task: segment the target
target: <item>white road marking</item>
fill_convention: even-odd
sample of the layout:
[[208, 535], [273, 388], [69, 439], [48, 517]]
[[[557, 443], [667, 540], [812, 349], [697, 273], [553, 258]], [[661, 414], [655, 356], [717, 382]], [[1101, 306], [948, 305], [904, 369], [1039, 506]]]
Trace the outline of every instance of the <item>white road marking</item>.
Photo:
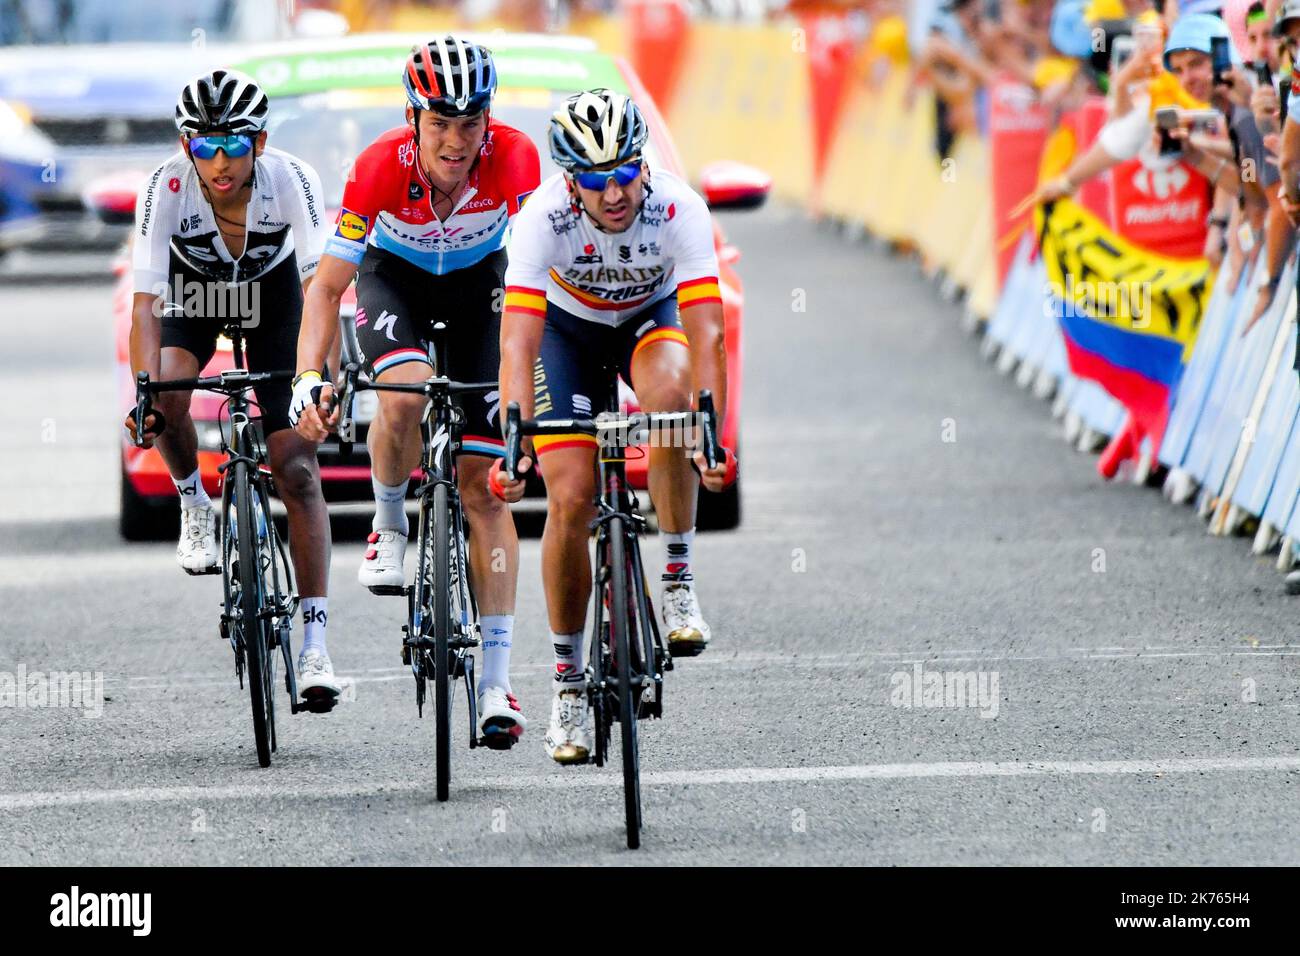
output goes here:
[[[723, 786], [943, 778], [1094, 775], [1111, 776], [1222, 772], [1300, 772], [1300, 757], [1213, 758], [1209, 757], [1110, 761], [944, 762], [774, 768], [753, 767], [724, 769], [642, 772], [642, 786]], [[421, 792], [431, 788], [429, 780], [413, 781], [409, 779], [365, 785], [337, 785], [303, 782], [296, 786], [251, 784], [211, 787], [151, 787], [105, 790], [12, 792], [0, 795], [0, 812], [73, 806], [116, 804], [207, 802], [225, 800], [291, 798], [297, 800], [358, 797]], [[577, 789], [622, 786], [621, 772], [610, 770], [470, 781], [462, 787], [475, 790]]]
[[[1043, 655], [1009, 655], [993, 650], [919, 652], [915, 651], [812, 654], [750, 653], [725, 656], [703, 657], [680, 666], [692, 670], [719, 667], [777, 664], [785, 666], [856, 666], [913, 664], [1029, 662], [1075, 662], [1091, 660], [1138, 660], [1151, 658], [1300, 657], [1300, 644], [1278, 644], [1247, 648], [1197, 651], [1155, 647], [1135, 649], [1110, 648], [1104, 649], [1071, 648], [1059, 653]], [[161, 690], [179, 686], [220, 686], [231, 682], [234, 677], [213, 673], [202, 674], [150, 675], [105, 678], [105, 685], [127, 683], [130, 690]], [[383, 682], [410, 678], [410, 668], [405, 666], [367, 668], [339, 674], [339, 678], [357, 683]], [[512, 664], [512, 672], [549, 672], [554, 665], [548, 663]], [[1097, 653], [1102, 650], [1120, 653]]]

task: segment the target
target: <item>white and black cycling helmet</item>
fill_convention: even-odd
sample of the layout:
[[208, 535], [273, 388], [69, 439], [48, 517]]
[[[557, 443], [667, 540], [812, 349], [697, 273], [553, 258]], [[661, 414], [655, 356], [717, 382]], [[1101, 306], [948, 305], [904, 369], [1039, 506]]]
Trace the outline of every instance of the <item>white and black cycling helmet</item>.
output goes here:
[[238, 71], [219, 69], [195, 78], [181, 92], [175, 112], [175, 120], [178, 130], [189, 135], [218, 132], [233, 134], [257, 134], [265, 129], [268, 116], [268, 98], [252, 78]]
[[416, 110], [429, 110], [447, 117], [472, 116], [489, 109], [497, 84], [497, 75], [491, 52], [485, 47], [448, 35], [415, 46], [408, 57], [403, 75], [403, 83], [410, 103]]
[[585, 170], [624, 162], [639, 155], [648, 137], [648, 127], [640, 110], [628, 96], [602, 88], [579, 93], [570, 97], [553, 115], [550, 123], [549, 142], [551, 155], [556, 164], [565, 171]]

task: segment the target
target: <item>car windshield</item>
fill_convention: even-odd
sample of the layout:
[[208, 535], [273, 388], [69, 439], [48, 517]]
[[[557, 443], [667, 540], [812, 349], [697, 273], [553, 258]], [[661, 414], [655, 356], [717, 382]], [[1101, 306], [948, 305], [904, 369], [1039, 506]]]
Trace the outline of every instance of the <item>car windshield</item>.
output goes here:
[[163, 4], [150, 0], [0, 0], [0, 46], [122, 43], [135, 42], [189, 43], [276, 39], [280, 34], [280, 3], [263, 0], [170, 0]]
[[[347, 90], [296, 97], [277, 98], [271, 103], [268, 144], [304, 159], [315, 168], [322, 178], [327, 205], [334, 208], [340, 207], [347, 173], [358, 154], [382, 133], [404, 122], [404, 97], [400, 90]], [[546, 147], [549, 118], [567, 94], [542, 90], [499, 90], [494, 102], [492, 117], [523, 132], [538, 146], [543, 180], [557, 171]], [[645, 154], [652, 167], [658, 162], [649, 143]]]

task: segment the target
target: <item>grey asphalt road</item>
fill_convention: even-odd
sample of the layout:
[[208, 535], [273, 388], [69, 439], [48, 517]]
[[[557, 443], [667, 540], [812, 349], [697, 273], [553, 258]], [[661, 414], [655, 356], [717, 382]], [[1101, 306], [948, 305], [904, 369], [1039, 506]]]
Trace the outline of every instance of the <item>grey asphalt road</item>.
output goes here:
[[[331, 715], [281, 718], [281, 748], [270, 770], [255, 767], [247, 704], [217, 632], [218, 582], [183, 576], [168, 545], [124, 545], [115, 530], [118, 431], [108, 284], [69, 276], [4, 280], [0, 392], [0, 672], [103, 672], [107, 699], [98, 718], [73, 708], [0, 708], [0, 863], [107, 864], [656, 864], [1292, 864], [1300, 862], [1300, 674], [1296, 611], [1267, 562], [1250, 558], [1243, 541], [1209, 538], [1192, 514], [1142, 487], [1102, 485], [1090, 459], [1066, 448], [1043, 406], [996, 374], [914, 266], [865, 249], [781, 207], [725, 217], [748, 289], [743, 451], [745, 519], [740, 531], [702, 536], [696, 556], [703, 605], [714, 627], [714, 647], [670, 674], [665, 720], [644, 728], [646, 830], [641, 851], [624, 850], [618, 769], [552, 767], [540, 747], [551, 684], [535, 539], [524, 542], [513, 683], [531, 724], [522, 744], [506, 754], [455, 749], [452, 801], [433, 800], [432, 723], [416, 719], [411, 682], [398, 663], [401, 601], [372, 597], [354, 583], [360, 540], [337, 540], [331, 582], [331, 656], [357, 692]], [[946, 681], [984, 691], [968, 701], [932, 692]]]

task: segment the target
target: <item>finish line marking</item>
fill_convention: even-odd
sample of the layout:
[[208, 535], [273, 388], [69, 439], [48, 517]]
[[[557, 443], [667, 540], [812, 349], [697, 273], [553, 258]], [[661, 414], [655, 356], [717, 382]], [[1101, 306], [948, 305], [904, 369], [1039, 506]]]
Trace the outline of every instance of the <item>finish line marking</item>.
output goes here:
[[[911, 763], [787, 768], [734, 768], [730, 769], [642, 772], [642, 786], [739, 786], [769, 784], [946, 778], [1095, 775], [1100, 776], [1225, 772], [1300, 772], [1300, 757], [1258, 757], [1254, 758], [1187, 758], [1105, 761], [1063, 761]], [[0, 812], [73, 806], [286, 798], [301, 799], [362, 797], [431, 791], [432, 782], [403, 780], [365, 786], [308, 786], [304, 789], [273, 785], [248, 784], [214, 787], [153, 787], [107, 790], [13, 792], [0, 795]], [[585, 774], [542, 775], [471, 781], [461, 789], [470, 791], [499, 790], [622, 788], [622, 774], [612, 769]]]

